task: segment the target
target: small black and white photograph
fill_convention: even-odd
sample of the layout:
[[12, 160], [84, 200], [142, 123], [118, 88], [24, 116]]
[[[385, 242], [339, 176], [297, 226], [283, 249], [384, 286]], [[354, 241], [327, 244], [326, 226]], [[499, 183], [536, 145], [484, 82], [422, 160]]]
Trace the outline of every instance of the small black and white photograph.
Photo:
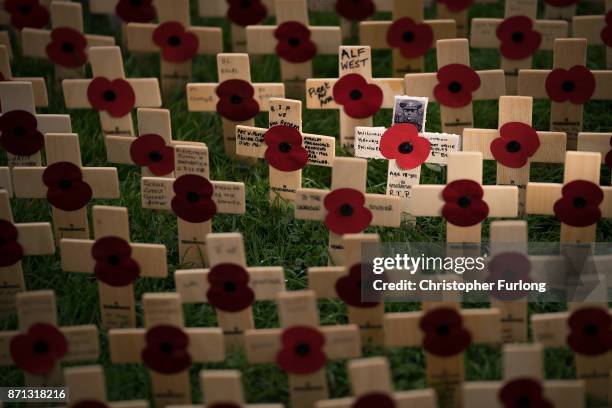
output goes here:
[[425, 128], [426, 118], [428, 99], [423, 97], [401, 96], [396, 96], [395, 101], [393, 115], [393, 124], [402, 124], [407, 123], [414, 124], [417, 128], [419, 132], [423, 132]]

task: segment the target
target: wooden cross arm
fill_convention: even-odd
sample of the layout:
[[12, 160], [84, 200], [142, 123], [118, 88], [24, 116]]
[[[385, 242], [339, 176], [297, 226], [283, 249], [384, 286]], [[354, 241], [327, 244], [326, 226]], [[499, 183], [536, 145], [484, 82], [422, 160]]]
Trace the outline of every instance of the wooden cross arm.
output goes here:
[[[198, 0], [198, 5], [199, 15], [202, 17], [227, 17], [228, 3], [224, 0]], [[272, 16], [275, 15], [275, 0], [262, 0], [262, 2], [266, 7], [268, 11], [268, 15]], [[105, 0], [96, 0], [99, 1], [107, 1]]]
[[[436, 396], [433, 389], [425, 389], [423, 390], [417, 390], [394, 392], [391, 396], [395, 403], [395, 408], [413, 408], [417, 407], [422, 408], [434, 408], [438, 406]], [[322, 400], [315, 403], [315, 408], [351, 408], [357, 400], [357, 398], [351, 397], [347, 397], [331, 400]]]
[[45, 222], [39, 223], [15, 224], [18, 232], [18, 242], [22, 247], [25, 256], [36, 255], [46, 255], [55, 253], [55, 245], [53, 237], [52, 228], [50, 224]]
[[[562, 196], [561, 191], [564, 185], [552, 183], [528, 183], [526, 190], [526, 211], [528, 214], [541, 215], [554, 215], [553, 206]], [[604, 201], [600, 204], [600, 209], [602, 213], [602, 218], [612, 218], [612, 187], [601, 187], [604, 194]]]
[[593, 152], [597, 152], [601, 154], [602, 164], [604, 164], [606, 156], [612, 148], [610, 144], [610, 140], [612, 139], [612, 133], [594, 133], [582, 132], [578, 134], [578, 151]]
[[339, 279], [347, 274], [346, 268], [342, 266], [331, 266], [327, 267], [314, 267], [308, 268], [308, 287], [315, 292], [317, 298], [324, 299], [333, 299], [338, 297], [335, 289], [335, 285], [338, 280]]
[[[51, 31], [46, 29], [24, 28], [21, 32], [23, 55], [28, 57], [49, 59], [46, 51], [46, 47], [51, 41]], [[111, 46], [115, 45], [115, 38], [111, 36], [95, 35], [85, 35], [87, 43], [87, 48], [101, 46]]]
[[0, 46], [6, 47], [6, 51], [8, 55], [8, 60], [12, 59], [13, 57], [13, 52], [12, 50], [10, 37], [8, 31], [0, 31]]
[[[247, 45], [248, 54], [263, 55], [275, 54], [278, 41], [274, 34], [278, 26], [262, 26], [254, 25], [246, 27]], [[330, 26], [310, 26], [311, 40], [316, 46], [318, 55], [336, 55], [338, 52], [338, 48], [342, 43], [340, 27]]]
[[[563, 132], [548, 132], [538, 131], [538, 135], [540, 142], [540, 147], [534, 155], [530, 159], [531, 162], [547, 163], [564, 163], [566, 150], [565, 150], [567, 135]], [[483, 153], [483, 160], [495, 160], [490, 148], [491, 144], [499, 135], [498, 130], [480, 129], [464, 129], [463, 136], [463, 151], [471, 151]]]
[[535, 314], [531, 316], [532, 330], [534, 341], [541, 343], [544, 347], [564, 347], [568, 344], [566, 342], [569, 332], [569, 327], [567, 324], [567, 320], [570, 316], [570, 312], [562, 312], [560, 313], [555, 313]]
[[49, 103], [47, 88], [45, 78], [39, 77], [20, 77], [18, 78], [9, 79], [12, 81], [25, 82], [31, 83], [34, 96], [35, 107], [48, 107]]
[[[470, 46], [474, 48], [492, 48], [496, 49], [500, 47], [500, 42], [496, 34], [497, 27], [503, 22], [503, 19], [489, 18], [473, 18], [471, 24]], [[542, 34], [542, 41], [539, 50], [552, 50], [555, 38], [567, 38], [569, 23], [563, 20], [536, 20], [534, 23], [534, 29]]]
[[[127, 38], [127, 47], [131, 52], [142, 53], [157, 53], [161, 50], [153, 41], [153, 33], [159, 26], [156, 24], [134, 23], [129, 23], [126, 28]], [[215, 55], [223, 51], [222, 29], [215, 27], [197, 27], [194, 26], [185, 28], [190, 32], [194, 34], [197, 38], [199, 43], [197, 53], [199, 55]]]
[[[83, 180], [91, 186], [93, 194], [93, 198], [99, 198], [114, 199], [119, 198], [119, 183], [117, 173], [117, 169], [113, 167], [100, 167], [98, 168], [82, 168]], [[47, 187], [42, 181], [42, 176], [45, 170], [45, 167], [21, 167], [13, 169], [13, 178], [14, 182], [15, 196], [21, 198], [42, 198], [46, 197], [47, 191]]]
[[[481, 86], [472, 95], [473, 100], [494, 100], [505, 94], [505, 80], [504, 71], [499, 68], [494, 70], [490, 70], [476, 71], [481, 80]], [[415, 96], [426, 97], [432, 100], [435, 100], [433, 93], [435, 86], [438, 84], [437, 73], [416, 73], [405, 75], [405, 90], [406, 94]]]
[[115, 9], [119, 0], [89, 0], [89, 6], [91, 14], [106, 14], [115, 15]]
[[12, 181], [11, 172], [9, 168], [7, 167], [0, 167], [0, 190], [6, 190], [9, 197], [12, 197], [14, 193], [12, 185]]
[[[105, 135], [105, 143], [107, 155], [107, 160], [112, 163], [129, 164], [134, 164], [130, 151], [132, 144], [137, 138], [125, 135]], [[172, 140], [169, 144], [175, 148], [175, 162], [179, 162], [180, 151], [180, 147], [186, 147], [191, 150], [196, 149], [207, 149], [206, 144], [201, 142], [181, 141], [176, 141]]]
[[589, 15], [587, 16], [574, 16], [572, 20], [572, 24], [573, 36], [576, 38], [585, 38], [589, 45], [603, 45], [601, 34], [606, 25], [605, 19], [605, 15]]
[[[43, 78], [33, 78], [34, 81], [30, 81], [23, 78], [19, 78], [12, 80], [8, 80], [0, 84], [0, 99], [3, 113], [14, 110], [24, 110], [36, 114], [35, 107], [39, 106], [39, 99], [47, 100], [47, 92], [46, 85]], [[70, 124], [69, 115], [36, 115], [39, 123], [37, 128], [43, 133], [48, 133], [43, 126], [43, 118], [50, 117], [60, 117], [64, 118], [68, 117], [68, 124]], [[72, 128], [61, 128], [63, 133], [70, 133]], [[37, 90], [36, 85], [39, 79], [42, 80], [41, 88]], [[10, 79], [7, 73], [2, 70], [6, 78]]]
[[[535, 99], [548, 99], [548, 95], [545, 88], [546, 80], [550, 70], [542, 70], [527, 69], [519, 71], [518, 82], [518, 95], [531, 96]], [[612, 71], [596, 70], [592, 70], [595, 80], [596, 85], [591, 100], [609, 100], [612, 96], [611, 92], [612, 86]]]
[[[132, 79], [126, 79], [134, 91], [135, 95], [135, 107], [142, 107], [157, 108], [161, 106], [162, 102], [157, 78], [136, 78]], [[92, 108], [87, 96], [87, 90], [91, 81], [90, 79], [68, 79], [61, 82], [64, 95], [65, 104], [68, 109], [85, 109]]]
[[[359, 23], [359, 36], [361, 44], [370, 46], [374, 49], [388, 49], [390, 47], [387, 41], [387, 33], [392, 24], [390, 21], [364, 21]], [[432, 46], [435, 46], [437, 40], [456, 38], [457, 29], [455, 20], [449, 19], [437, 19], [433, 20], [427, 20], [423, 22], [432, 28], [434, 39]]]
[[[195, 112], [216, 112], [216, 106], [219, 100], [215, 92], [218, 84], [214, 83], [191, 83], [187, 85], [187, 94], [188, 110]], [[255, 90], [254, 98], [258, 102], [260, 111], [269, 111], [269, 106], [268, 99], [277, 97], [284, 98], [284, 84], [280, 83], [257, 83], [251, 84]]]
[[[249, 286], [254, 290], [256, 300], [275, 300], [278, 293], [285, 291], [285, 277], [283, 267], [267, 267], [253, 267], [247, 268], [250, 277]], [[207, 299], [206, 294], [210, 287], [208, 280], [209, 269], [192, 269], [188, 270], [177, 270], [175, 273], [175, 279], [176, 291], [181, 294], [182, 303], [206, 303]]]
[[[61, 261], [62, 269], [67, 272], [93, 273], [96, 262], [91, 256], [91, 251], [95, 241], [90, 240], [68, 239], [61, 239], [60, 242]], [[147, 244], [131, 243], [130, 246], [132, 250], [131, 257], [140, 267], [140, 275], [143, 277], [150, 277], [161, 278], [167, 276], [167, 253], [165, 245], [155, 244]]]
[[[543, 385], [545, 397], [551, 402], [554, 407], [563, 408], [582, 408], [585, 406], [584, 389], [584, 382], [581, 380], [555, 380], [551, 381], [545, 381]], [[499, 398], [499, 393], [504, 385], [504, 383], [495, 381], [470, 381], [463, 384], [462, 388], [463, 402], [463, 406], [472, 407], [503, 408], [503, 405]]]
[[44, 134], [51, 133], [72, 133], [71, 119], [69, 115], [53, 114], [45, 114], [43, 115], [36, 115], [38, 123], [38, 127], [39, 131]]
[[[306, 79], [306, 105], [308, 109], [339, 109], [342, 107], [336, 103], [333, 98], [333, 88], [338, 79], [315, 79]], [[400, 78], [373, 78], [370, 82], [380, 87], [383, 92], [383, 102], [381, 108], [386, 109], [390, 109], [394, 107], [395, 95], [404, 95], [404, 81]]]

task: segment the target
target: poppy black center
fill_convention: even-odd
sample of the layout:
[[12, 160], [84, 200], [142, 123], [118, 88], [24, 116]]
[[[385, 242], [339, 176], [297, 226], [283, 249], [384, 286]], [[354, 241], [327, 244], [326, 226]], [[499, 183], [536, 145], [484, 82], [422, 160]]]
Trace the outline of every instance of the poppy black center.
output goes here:
[[301, 43], [300, 39], [296, 37], [290, 37], [288, 41], [289, 45], [293, 47], [298, 47]]
[[237, 288], [236, 285], [236, 283], [231, 281], [226, 281], [223, 286], [225, 291], [228, 292], [235, 292]]
[[241, 0], [240, 3], [240, 7], [244, 8], [248, 8], [251, 7], [252, 3], [252, 1], [250, 0]]
[[38, 340], [33, 344], [32, 349], [36, 354], [44, 354], [48, 352], [49, 350], [49, 346], [47, 342], [43, 340]]
[[230, 102], [233, 104], [240, 104], [242, 102], [243, 98], [240, 96], [235, 94], [230, 97]]
[[404, 42], [410, 43], [414, 41], [415, 40], [415, 36], [413, 32], [411, 31], [407, 31], [403, 33], [402, 38]]
[[292, 149], [291, 145], [290, 144], [286, 142], [283, 142], [279, 144], [279, 150], [283, 153], [287, 153], [291, 151]]
[[363, 96], [361, 91], [356, 89], [355, 89], [350, 92], [350, 97], [351, 99], [357, 101], [355, 100], [360, 100], [362, 97]]
[[586, 207], [587, 203], [587, 201], [585, 198], [581, 197], [576, 197], [573, 201], [573, 203], [574, 207], [578, 208], [582, 208]]
[[448, 325], [444, 324], [441, 324], [436, 327], [436, 333], [441, 336], [448, 336], [450, 333], [450, 329]]
[[352, 215], [354, 211], [352, 206], [349, 204], [344, 204], [340, 207], [340, 211], [341, 215], [347, 217]]
[[72, 183], [70, 180], [66, 179], [62, 179], [59, 183], [59, 185], [60, 189], [64, 190], [68, 190], [72, 187]]
[[158, 151], [151, 151], [149, 154], [149, 159], [153, 162], [158, 162], [162, 160], [162, 154]]
[[589, 324], [584, 327], [584, 333], [589, 336], [597, 336], [599, 332], [599, 329], [597, 325], [593, 324]]
[[516, 406], [520, 408], [528, 408], [531, 406], [531, 402], [528, 396], [524, 395], [520, 396], [519, 396], [516, 401]]
[[295, 350], [296, 354], [300, 356], [307, 356], [310, 352], [310, 347], [307, 343], [303, 343], [303, 342], [296, 345]]
[[120, 262], [120, 260], [118, 256], [116, 255], [111, 255], [107, 257], [107, 262], [112, 266], [117, 266]]
[[177, 47], [177, 46], [181, 45], [181, 39], [179, 36], [173, 35], [168, 38], [168, 44], [173, 47]]
[[461, 196], [457, 202], [457, 204], [462, 208], [468, 208], [471, 204], [472, 201], [470, 197], [466, 196]]
[[567, 80], [565, 81], [564, 81], [561, 87], [564, 92], [573, 92], [575, 89], [575, 84], [573, 81]]
[[511, 153], [515, 153], [521, 150], [521, 144], [517, 141], [510, 141], [506, 146], [506, 150]]
[[452, 93], [458, 93], [462, 90], [462, 86], [459, 82], [455, 81], [452, 81], [448, 86], [448, 90]]
[[405, 143], [401, 143], [398, 148], [399, 152], [403, 154], [408, 154], [413, 152], [414, 148], [414, 146], [409, 142], [403, 142]]
[[130, 0], [130, 2], [131, 6], [135, 7], [139, 7], [142, 6], [143, 2], [143, 0]]
[[198, 201], [200, 197], [198, 193], [194, 192], [188, 192], [186, 196], [187, 200], [192, 203], [194, 203]]
[[15, 126], [17, 127], [13, 128], [13, 134], [18, 137], [21, 137], [25, 135], [26, 133], [26, 131], [25, 127], [21, 126]]
[[159, 348], [162, 353], [166, 354], [170, 354], [173, 350], [173, 345], [169, 342], [162, 342]]
[[64, 42], [61, 47], [62, 51], [65, 53], [73, 53], [75, 49], [74, 44], [70, 42]]
[[26, 4], [23, 4], [18, 7], [19, 12], [24, 15], [28, 15], [31, 14], [32, 10], [31, 6]]
[[520, 43], [523, 42], [524, 38], [524, 33], [519, 31], [512, 33], [512, 41], [516, 43]]
[[112, 90], [106, 90], [103, 94], [103, 96], [104, 100], [108, 102], [112, 102], [116, 100], [117, 96], [115, 92]]

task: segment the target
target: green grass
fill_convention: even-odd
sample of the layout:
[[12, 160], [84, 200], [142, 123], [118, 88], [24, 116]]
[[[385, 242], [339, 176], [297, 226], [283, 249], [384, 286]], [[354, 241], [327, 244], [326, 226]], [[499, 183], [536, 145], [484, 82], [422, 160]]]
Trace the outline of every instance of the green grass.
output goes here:
[[[224, 155], [221, 125], [218, 115], [187, 112], [184, 95], [178, 95], [163, 105], [172, 111], [174, 139], [203, 141], [209, 145], [212, 179], [245, 182], [248, 212], [241, 216], [220, 215], [214, 219], [214, 230], [222, 232], [239, 231], [244, 235], [249, 265], [282, 265], [285, 269], [288, 287], [293, 290], [306, 288], [306, 267], [325, 265], [327, 261], [327, 231], [322, 223], [295, 220], [291, 206], [271, 208], [268, 201], [267, 165], [261, 161], [253, 166], [230, 160]], [[119, 165], [122, 197], [118, 200], [98, 200], [94, 203], [129, 207], [133, 242], [164, 243], [168, 248], [169, 277], [163, 280], [143, 279], [136, 283], [137, 298], [147, 292], [174, 291], [173, 273], [178, 267], [176, 219], [173, 215], [142, 209], [140, 203], [139, 168]], [[59, 323], [65, 325], [100, 323], [96, 280], [90, 276], [63, 273], [60, 267], [60, 256], [28, 258], [23, 262], [28, 290], [53, 289], [57, 294]], [[195, 365], [191, 371], [195, 402], [201, 400], [197, 374], [202, 368], [232, 368], [242, 370], [247, 397], [250, 402], [288, 401], [287, 377], [273, 365], [248, 365], [243, 355], [230, 354], [223, 365]], [[149, 398], [151, 392], [145, 367], [138, 365], [112, 365], [109, 361], [106, 333], [101, 332], [102, 354], [99, 363], [105, 367], [109, 400]], [[424, 355], [417, 349], [401, 349], [395, 350], [367, 349], [365, 355], [387, 355], [391, 361], [395, 386], [399, 391], [425, 387]], [[107, 166], [97, 113], [85, 111], [70, 111], [75, 132], [80, 135], [83, 163], [88, 166]], [[414, 226], [406, 224], [397, 229], [371, 228], [370, 232], [378, 232], [384, 241], [440, 241], [445, 239], [444, 222], [439, 219], [422, 218]], [[495, 380], [501, 377], [500, 350], [487, 347], [471, 347], [466, 357], [467, 380]], [[304, 111], [304, 132], [338, 137], [338, 114], [333, 111]], [[12, 205], [17, 222], [52, 220], [50, 208], [45, 201], [16, 199]], [[609, 131], [612, 127], [611, 102], [587, 103], [584, 128], [589, 131]], [[571, 353], [566, 350], [547, 351], [546, 371], [548, 378], [574, 378], [575, 374]], [[531, 241], [556, 241], [559, 237], [559, 223], [551, 217], [528, 217]], [[131, 57], [125, 54], [125, 65], [129, 77], [158, 76], [159, 64], [157, 57]], [[49, 84], [54, 84], [52, 65], [19, 58], [18, 54], [13, 64], [16, 76], [46, 76]], [[344, 363], [329, 363], [327, 373], [332, 398], [350, 394]], [[191, 327], [216, 325], [215, 312], [207, 305], [191, 305], [184, 307], [186, 324]], [[277, 59], [273, 57], [258, 58], [252, 69], [253, 81], [277, 81], [280, 76]], [[497, 102], [476, 102], [475, 107], [475, 124], [481, 128], [497, 128]], [[327, 301], [319, 303], [322, 324], [346, 323], [346, 309], [340, 302]], [[371, 161], [368, 173], [368, 192], [385, 193], [386, 162]], [[279, 326], [274, 304], [263, 302], [254, 306], [256, 328]], [[194, 82], [216, 82], [215, 57], [203, 57], [195, 61]], [[562, 165], [534, 165], [531, 176], [532, 181], [562, 182]], [[328, 188], [330, 182], [330, 169], [308, 168], [304, 172], [304, 187]], [[499, 67], [499, 55], [494, 51], [472, 50], [472, 67], [484, 69]], [[316, 57], [315, 77], [337, 77], [336, 57]], [[390, 74], [390, 52], [376, 51], [374, 55], [374, 75], [381, 78]], [[548, 127], [549, 107], [548, 102], [536, 102], [534, 109], [534, 126], [544, 131]], [[87, 18], [89, 30], [101, 34], [115, 34], [119, 32], [103, 17]], [[59, 87], [50, 85], [51, 106], [44, 112], [67, 113]], [[1, 368], [0, 385], [19, 385], [23, 383], [22, 373], [13, 368]], [[503, 5], [474, 6], [473, 16], [503, 16]], [[440, 131], [439, 112], [437, 104], [430, 104], [427, 123], [429, 131]], [[445, 184], [446, 174], [425, 169], [421, 183]], [[589, 53], [589, 67], [603, 69], [603, 49], [591, 49]], [[611, 221], [604, 221], [599, 224], [597, 241], [609, 241], [612, 237]], [[495, 184], [495, 163], [485, 163], [485, 184]], [[552, 62], [552, 54], [545, 52], [536, 58], [535, 67], [548, 68]], [[387, 305], [387, 312], [414, 310], [418, 305], [395, 303]], [[222, 20], [195, 18], [194, 24], [221, 25], [228, 34], [228, 24]], [[315, 24], [335, 24], [335, 16], [322, 14], [311, 18]], [[566, 305], [536, 305], [531, 306], [532, 312], [562, 310]], [[391, 113], [386, 111], [376, 115], [375, 125], [390, 125]], [[16, 329], [18, 320], [14, 316], [1, 323], [2, 329]], [[427, 57], [427, 70], [435, 70], [435, 52]], [[602, 171], [602, 184], [610, 184], [610, 171]], [[263, 114], [257, 118], [257, 126], [266, 127], [267, 117]], [[581, 15], [599, 10], [583, 7]], [[483, 238], [488, 237], [488, 223], [484, 224]], [[142, 308], [138, 305], [138, 320], [142, 324]]]

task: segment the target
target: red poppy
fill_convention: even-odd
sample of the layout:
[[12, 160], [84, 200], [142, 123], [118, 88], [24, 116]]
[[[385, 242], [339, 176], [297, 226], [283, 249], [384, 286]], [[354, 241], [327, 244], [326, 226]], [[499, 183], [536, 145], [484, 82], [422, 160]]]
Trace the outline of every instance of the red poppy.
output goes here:
[[278, 41], [276, 48], [277, 55], [283, 59], [291, 63], [303, 63], [312, 60], [315, 56], [317, 52], [317, 46], [311, 39], [311, 32], [309, 28], [301, 23], [296, 21], [290, 21], [280, 24], [273, 34]]
[[171, 206], [175, 214], [180, 218], [188, 222], [195, 223], [201, 223], [211, 220], [216, 213], [217, 208], [215, 203], [212, 199], [213, 193], [213, 185], [205, 178], [201, 176], [192, 174], [188, 174], [180, 177], [173, 182], [173, 188], [175, 195], [171, 202]]
[[113, 236], [109, 236], [97, 240], [91, 250], [91, 256], [96, 260], [94, 271], [96, 278], [102, 282], [114, 287], [121, 287], [126, 286], [134, 282], [140, 275], [140, 268], [137, 262], [131, 256], [132, 250], [130, 244], [122, 238]]
[[52, 206], [64, 211], [75, 211], [86, 206], [91, 199], [93, 194], [91, 187], [84, 181], [81, 169], [73, 163], [67, 162], [57, 162], [47, 167], [43, 173], [43, 182], [47, 187], [47, 199]]
[[36, 116], [27, 111], [19, 110], [15, 110], [4, 113], [0, 118], [0, 145], [8, 152], [17, 156], [30, 156], [40, 151], [44, 144], [44, 137], [42, 133], [37, 130], [38, 122]]
[[62, 333], [54, 326], [46, 323], [36, 323], [31, 326], [25, 334], [20, 334], [13, 337], [10, 342], [10, 354], [12, 359], [19, 368], [33, 375], [42, 376], [51, 372], [54, 368], [57, 362], [65, 356], [68, 350], [68, 344], [66, 339]]
[[517, 378], [505, 384], [503, 388], [499, 391], [498, 398], [504, 408], [522, 408], [526, 407], [533, 408], [553, 408], [553, 406], [544, 396], [543, 390], [540, 383], [530, 378]]
[[544, 0], [545, 3], [551, 6], [556, 7], [567, 7], [575, 4], [579, 1], [577, 0]]
[[246, 81], [238, 79], [232, 79], [222, 82], [216, 89], [216, 93], [219, 98], [216, 108], [217, 112], [223, 117], [229, 120], [237, 122], [241, 122], [249, 120], [255, 117], [260, 110], [259, 104], [254, 98], [255, 91], [251, 84]]
[[604, 28], [601, 33], [601, 38], [604, 44], [608, 46], [608, 47], [612, 47], [612, 10], [608, 11], [605, 17], [606, 26]]
[[161, 50], [161, 56], [166, 61], [177, 63], [188, 61], [192, 59], [197, 53], [199, 46], [199, 41], [197, 36], [191, 32], [187, 31], [183, 25], [179, 22], [174, 21], [170, 21], [161, 24], [156, 28], [153, 34], [153, 41]]
[[325, 338], [321, 332], [314, 328], [303, 326], [294, 326], [283, 331], [281, 339], [282, 344], [282, 348], [278, 353], [276, 357], [277, 365], [288, 373], [300, 375], [310, 374], [316, 372], [325, 366], [326, 356], [323, 349], [325, 342]]
[[463, 11], [469, 8], [474, 2], [474, 0], [437, 0], [439, 4], [444, 4], [449, 10], [456, 13], [459, 12]]
[[71, 405], [71, 408], [110, 408], [108, 405], [102, 402], [94, 400], [81, 400], [75, 404]]
[[104, 77], [96, 77], [90, 83], [87, 90], [87, 96], [89, 101], [93, 108], [99, 111], [106, 111], [110, 115], [114, 117], [122, 117], [128, 115], [135, 106], [136, 95], [129, 82], [124, 79], [120, 79], [110, 80]]
[[189, 341], [189, 337], [184, 331], [177, 327], [169, 325], [158, 325], [148, 330], [145, 337], [146, 345], [141, 354], [142, 359], [145, 365], [155, 372], [168, 375], [182, 372], [190, 367], [192, 362], [191, 357], [188, 351]]
[[417, 128], [412, 124], [398, 124], [385, 131], [380, 140], [380, 150], [382, 155], [389, 160], [395, 159], [398, 166], [403, 169], [410, 170], [418, 167], [426, 161], [430, 154], [431, 150], [431, 144], [428, 139], [419, 136]]
[[508, 59], [515, 60], [520, 60], [525, 59], [533, 55], [540, 47], [542, 40], [542, 34], [533, 29], [533, 22], [528, 16], [514, 16], [505, 19], [498, 27], [495, 34], [500, 41], [500, 50], [501, 54]]
[[562, 189], [562, 196], [554, 205], [554, 212], [556, 216], [561, 222], [574, 227], [584, 227], [592, 225], [598, 222], [602, 215], [599, 206], [603, 202], [604, 196], [602, 189], [597, 184], [584, 180], [575, 180], [564, 185]]
[[208, 281], [210, 285], [206, 295], [210, 304], [216, 308], [225, 312], [238, 312], [243, 310], [252, 305], [255, 299], [255, 294], [248, 284], [250, 279], [248, 272], [240, 265], [229, 263], [223, 263], [213, 267], [208, 274]]
[[449, 64], [439, 69], [437, 73], [437, 78], [439, 82], [434, 89], [434, 96], [439, 103], [444, 106], [454, 108], [460, 108], [469, 105], [472, 101], [472, 93], [480, 88], [481, 82], [479, 75], [471, 67], [461, 64]]
[[345, 19], [356, 22], [365, 20], [373, 15], [376, 11], [376, 6], [373, 0], [337, 0], [335, 8], [337, 13]]
[[337, 280], [335, 284], [335, 290], [341, 300], [348, 305], [360, 308], [369, 308], [377, 306], [380, 302], [365, 302], [361, 300], [362, 284], [363, 286], [361, 269], [363, 268], [361, 263], [351, 266], [347, 275]]
[[173, 172], [175, 167], [174, 154], [174, 150], [171, 146], [167, 146], [164, 139], [160, 135], [154, 134], [146, 134], [140, 136], [133, 141], [130, 148], [130, 155], [133, 162], [142, 167], [147, 167], [150, 172], [156, 176], [164, 176]]
[[540, 146], [540, 141], [536, 130], [529, 125], [519, 122], [508, 122], [499, 129], [499, 137], [493, 140], [490, 146], [490, 150], [497, 161], [507, 167], [514, 168], [520, 168], [526, 165], [529, 158], [533, 156], [538, 150]]
[[116, 14], [119, 16], [124, 23], [147, 23], [153, 21], [156, 17], [156, 10], [153, 4], [153, 0], [119, 0], [115, 9]]
[[393, 22], [387, 33], [387, 41], [390, 47], [395, 48], [399, 48], [403, 57], [408, 58], [415, 58], [423, 56], [432, 48], [434, 40], [433, 29], [426, 23], [418, 24], [412, 19], [408, 17], [403, 17]]
[[[504, 280], [508, 282], [533, 282], [530, 276], [532, 266], [528, 257], [522, 253], [516, 252], [504, 252], [496, 255], [490, 259], [487, 265], [489, 275], [486, 282], [493, 283], [497, 283], [498, 280]], [[496, 289], [491, 292], [492, 296], [500, 300], [508, 301], [521, 299], [527, 296], [530, 291], [512, 290], [504, 290]]]
[[[605, 160], [605, 164], [606, 164], [608, 168], [612, 169], [612, 149], [606, 154]], [[610, 146], [612, 147], [612, 137], [610, 140]]]
[[353, 404], [351, 408], [370, 408], [374, 407], [379, 408], [396, 408], [396, 404], [394, 400], [388, 394], [377, 392], [373, 392], [360, 396]]
[[450, 223], [457, 226], [466, 227], [475, 225], [486, 219], [489, 213], [489, 208], [487, 204], [483, 199], [484, 193], [482, 186], [474, 181], [465, 179], [454, 181], [446, 185], [442, 193], [445, 204], [442, 210], [442, 216]]
[[18, 240], [18, 231], [12, 223], [6, 220], [0, 219], [0, 267], [6, 267], [14, 264], [21, 260], [23, 256], [23, 249]]
[[297, 129], [284, 125], [276, 125], [265, 132], [264, 141], [268, 147], [267, 148], [264, 156], [269, 165], [278, 170], [287, 172], [299, 170], [306, 166], [308, 159], [308, 152], [302, 145], [302, 135]]
[[246, 26], [259, 24], [261, 22], [267, 17], [267, 9], [261, 0], [226, 0], [229, 6], [227, 16], [231, 22], [237, 25], [246, 27]]
[[43, 28], [49, 23], [50, 17], [49, 10], [40, 4], [39, 0], [5, 0], [4, 4], [4, 8], [11, 16], [11, 24], [16, 28], [20, 30], [26, 27], [33, 28]]
[[597, 356], [608, 352], [612, 350], [612, 318], [607, 310], [593, 307], [594, 308], [582, 308], [573, 312], [568, 320], [568, 324], [570, 328], [570, 334], [568, 335], [567, 342], [571, 349], [577, 353], [590, 356]]
[[55, 64], [68, 68], [75, 68], [83, 66], [87, 59], [86, 51], [87, 43], [86, 37], [78, 31], [68, 27], [60, 27], [52, 30], [51, 35], [51, 41], [46, 48], [46, 52], [48, 56]]
[[564, 102], [569, 101], [574, 104], [579, 105], [583, 104], [590, 100], [595, 90], [596, 85], [594, 76], [590, 70], [584, 66], [577, 65], [567, 70], [558, 68], [551, 71], [546, 79], [545, 86], [549, 99], [555, 102]]
[[340, 235], [354, 233], [359, 233], [365, 230], [371, 223], [373, 216], [370, 210], [365, 207], [365, 195], [361, 192], [357, 190], [349, 188], [339, 188], [327, 194], [324, 200], [324, 206], [328, 212], [325, 218], [325, 223], [329, 230], [336, 234]]
[[455, 309], [442, 307], [431, 310], [424, 315], [420, 322], [420, 328], [424, 333], [423, 346], [426, 351], [434, 355], [444, 357], [448, 357], [456, 355], [466, 350], [471, 343], [471, 335], [463, 326], [462, 317]]
[[333, 88], [333, 96], [336, 103], [344, 107], [344, 112], [349, 116], [356, 119], [368, 118], [374, 115], [381, 108], [383, 101], [383, 92], [376, 84], [368, 84], [364, 77], [357, 73], [353, 73], [342, 76], [335, 84]]

